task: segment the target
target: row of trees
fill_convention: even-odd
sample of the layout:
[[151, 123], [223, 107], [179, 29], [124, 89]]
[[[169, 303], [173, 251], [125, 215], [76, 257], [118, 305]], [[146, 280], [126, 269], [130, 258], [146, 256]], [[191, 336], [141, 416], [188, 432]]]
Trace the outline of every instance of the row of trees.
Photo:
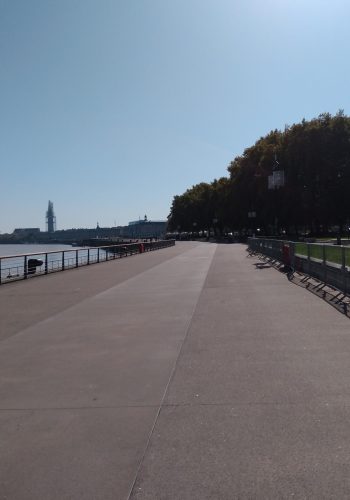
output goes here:
[[[259, 229], [266, 234], [311, 232], [316, 233], [325, 233], [335, 226], [341, 227], [349, 223], [350, 211], [350, 118], [340, 111], [335, 116], [325, 113], [310, 121], [304, 120], [300, 123], [285, 127], [283, 131], [275, 130], [258, 140], [253, 146], [246, 149], [242, 155], [235, 158], [228, 167], [229, 176], [221, 178], [210, 183], [201, 183], [194, 186], [181, 195], [174, 196], [169, 217], [169, 230], [191, 231], [215, 229], [219, 231], [246, 231]], [[285, 181], [283, 185], [269, 190], [268, 179], [277, 170], [283, 172]]]

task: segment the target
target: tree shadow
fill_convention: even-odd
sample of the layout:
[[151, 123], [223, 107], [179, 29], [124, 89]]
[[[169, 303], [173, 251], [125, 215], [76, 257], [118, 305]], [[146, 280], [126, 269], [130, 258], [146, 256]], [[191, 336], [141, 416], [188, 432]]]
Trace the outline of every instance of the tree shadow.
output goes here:
[[253, 252], [247, 255], [247, 257], [259, 258], [260, 262], [253, 262], [256, 269], [262, 269], [273, 268], [286, 275], [288, 280], [288, 281], [309, 291], [323, 300], [336, 309], [341, 313], [349, 318], [350, 318], [350, 297], [341, 291], [327, 284], [307, 275], [301, 273], [284, 264], [277, 260], [264, 255]]
[[263, 262], [256, 262], [258, 263], [254, 263], [254, 264], [256, 268], [257, 269], [261, 269], [259, 270], [264, 269], [271, 268], [272, 266], [270, 264]]

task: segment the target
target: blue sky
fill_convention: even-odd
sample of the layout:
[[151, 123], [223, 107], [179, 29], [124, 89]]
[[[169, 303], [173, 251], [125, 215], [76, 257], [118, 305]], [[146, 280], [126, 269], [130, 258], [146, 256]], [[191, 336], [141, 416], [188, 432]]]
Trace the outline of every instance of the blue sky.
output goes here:
[[173, 196], [181, 193], [194, 184], [227, 175], [227, 167], [232, 159], [270, 130], [314, 117], [323, 112], [335, 113], [340, 109], [350, 114], [350, 1], [344, 0], [0, 0], [0, 165], [1, 171], [0, 232], [12, 232], [15, 227], [45, 227], [45, 212], [49, 198], [53, 201], [58, 228], [85, 227], [123, 225], [147, 214], [150, 219], [166, 219]]

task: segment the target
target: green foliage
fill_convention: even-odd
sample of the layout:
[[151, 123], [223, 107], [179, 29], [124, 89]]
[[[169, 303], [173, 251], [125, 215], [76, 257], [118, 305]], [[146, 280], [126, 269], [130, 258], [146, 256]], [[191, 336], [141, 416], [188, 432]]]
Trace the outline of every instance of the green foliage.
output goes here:
[[[217, 226], [221, 229], [233, 230], [246, 229], [251, 224], [262, 228], [267, 234], [283, 228], [288, 232], [306, 231], [311, 232], [326, 232], [329, 227], [336, 225], [341, 226], [349, 222], [350, 212], [350, 118], [341, 110], [334, 117], [326, 112], [311, 120], [285, 127], [283, 131], [275, 130], [260, 139], [231, 162], [228, 168], [229, 176], [212, 182], [198, 184], [187, 190], [184, 194], [174, 197], [169, 218], [169, 225], [172, 230], [192, 231], [194, 226], [198, 229], [208, 229], [213, 226], [213, 220], [217, 220]], [[275, 169], [284, 170], [286, 182], [284, 186], [275, 190], [268, 190], [268, 178]], [[256, 212], [254, 221], [248, 220], [248, 212]]]

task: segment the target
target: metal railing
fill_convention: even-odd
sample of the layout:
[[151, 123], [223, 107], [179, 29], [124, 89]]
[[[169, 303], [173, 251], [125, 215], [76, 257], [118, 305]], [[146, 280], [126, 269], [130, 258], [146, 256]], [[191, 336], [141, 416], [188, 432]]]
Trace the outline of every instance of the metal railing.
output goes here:
[[273, 240], [258, 238], [248, 238], [248, 247], [253, 251], [267, 256], [277, 260], [290, 267], [294, 270], [308, 275], [336, 288], [346, 294], [350, 293], [350, 247], [346, 246], [324, 244], [318, 243], [295, 242], [280, 240]]
[[103, 262], [141, 253], [160, 249], [175, 245], [175, 240], [158, 240], [160, 241], [142, 242], [95, 247], [84, 247], [68, 250], [63, 250], [6, 256], [0, 257], [0, 285], [19, 280], [23, 280], [38, 276], [80, 267]]

